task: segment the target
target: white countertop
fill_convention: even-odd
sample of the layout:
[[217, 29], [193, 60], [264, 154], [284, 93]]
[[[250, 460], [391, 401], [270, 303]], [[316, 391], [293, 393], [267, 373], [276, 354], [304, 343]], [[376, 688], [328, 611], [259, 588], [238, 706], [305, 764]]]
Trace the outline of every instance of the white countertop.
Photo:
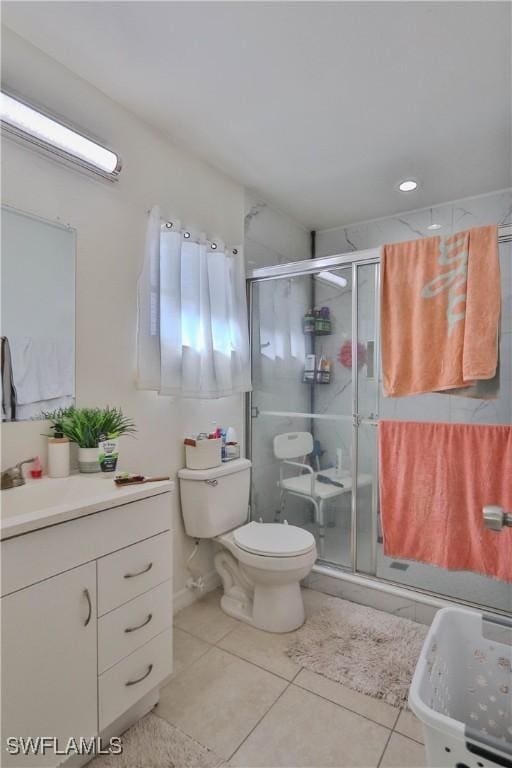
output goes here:
[[174, 482], [169, 480], [135, 485], [116, 486], [112, 478], [99, 473], [90, 475], [84, 474], [73, 474], [66, 478], [53, 479], [46, 477], [36, 480], [27, 480], [26, 485], [1, 491], [0, 540], [27, 533], [41, 528], [75, 519], [89, 514], [174, 490]]

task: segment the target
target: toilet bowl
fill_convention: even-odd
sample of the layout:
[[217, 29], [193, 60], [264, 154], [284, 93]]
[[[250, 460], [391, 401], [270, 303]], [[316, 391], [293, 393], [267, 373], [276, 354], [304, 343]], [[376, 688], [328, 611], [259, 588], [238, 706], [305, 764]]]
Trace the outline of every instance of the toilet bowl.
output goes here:
[[252, 522], [215, 538], [225, 548], [215, 556], [215, 566], [223, 581], [224, 593], [220, 604], [227, 614], [267, 631], [280, 633], [292, 631], [303, 624], [305, 616], [299, 582], [308, 575], [316, 559], [316, 546], [314, 538], [310, 533], [297, 527], [285, 524]]
[[312, 534], [300, 528], [287, 524], [247, 522], [251, 462], [245, 459], [240, 459], [209, 470], [180, 470], [179, 475], [183, 518], [187, 534], [196, 538], [211, 538], [217, 546], [214, 562], [223, 584], [222, 608], [227, 614], [265, 631], [280, 633], [293, 631], [303, 623], [305, 614], [299, 583], [310, 571], [317, 557], [315, 540]]

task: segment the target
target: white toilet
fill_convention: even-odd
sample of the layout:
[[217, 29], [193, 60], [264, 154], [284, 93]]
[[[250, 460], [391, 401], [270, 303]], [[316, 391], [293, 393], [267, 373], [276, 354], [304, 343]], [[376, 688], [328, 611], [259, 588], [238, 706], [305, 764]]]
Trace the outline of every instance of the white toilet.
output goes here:
[[182, 510], [185, 528], [188, 535], [197, 539], [213, 539], [222, 546], [215, 556], [215, 567], [223, 582], [224, 594], [221, 600], [221, 608], [228, 614], [263, 630], [279, 633], [293, 631], [303, 624], [305, 617], [300, 582], [310, 571], [317, 557], [315, 540], [312, 534], [298, 527], [286, 524], [247, 522], [251, 462], [246, 459], [238, 459], [212, 469], [200, 470], [183, 469], [179, 471]]

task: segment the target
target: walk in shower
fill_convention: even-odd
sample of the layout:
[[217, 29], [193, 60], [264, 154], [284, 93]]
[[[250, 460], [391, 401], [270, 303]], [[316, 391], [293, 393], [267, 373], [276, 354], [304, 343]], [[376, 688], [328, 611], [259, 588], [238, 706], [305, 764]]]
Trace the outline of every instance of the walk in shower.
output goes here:
[[[377, 434], [379, 418], [478, 423], [512, 423], [512, 350], [511, 339], [512, 249], [503, 229], [500, 247], [503, 290], [503, 310], [500, 352], [501, 384], [499, 397], [489, 409], [463, 397], [432, 394], [389, 399], [383, 396], [380, 375], [379, 324], [380, 252], [379, 248], [253, 270], [248, 279], [252, 353], [253, 390], [247, 401], [247, 443], [253, 464], [251, 511], [252, 520], [283, 521], [306, 528], [316, 536], [319, 564], [338, 576], [349, 573], [461, 601], [502, 611], [512, 611], [512, 585], [474, 572], [449, 570], [414, 561], [394, 559], [384, 556], [380, 520]], [[321, 471], [316, 480], [311, 471]]]

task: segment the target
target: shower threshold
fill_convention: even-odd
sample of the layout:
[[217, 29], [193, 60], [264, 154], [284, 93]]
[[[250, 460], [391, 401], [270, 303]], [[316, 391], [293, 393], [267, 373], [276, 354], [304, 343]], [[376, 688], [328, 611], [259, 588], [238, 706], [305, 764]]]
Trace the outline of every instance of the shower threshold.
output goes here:
[[448, 597], [416, 587], [405, 585], [371, 575], [355, 573], [346, 568], [321, 561], [317, 561], [310, 574], [303, 583], [306, 587], [388, 612], [403, 616], [429, 625], [438, 609], [445, 607], [457, 605], [497, 615], [510, 616], [511, 612], [494, 607], [479, 604], [456, 597]]

